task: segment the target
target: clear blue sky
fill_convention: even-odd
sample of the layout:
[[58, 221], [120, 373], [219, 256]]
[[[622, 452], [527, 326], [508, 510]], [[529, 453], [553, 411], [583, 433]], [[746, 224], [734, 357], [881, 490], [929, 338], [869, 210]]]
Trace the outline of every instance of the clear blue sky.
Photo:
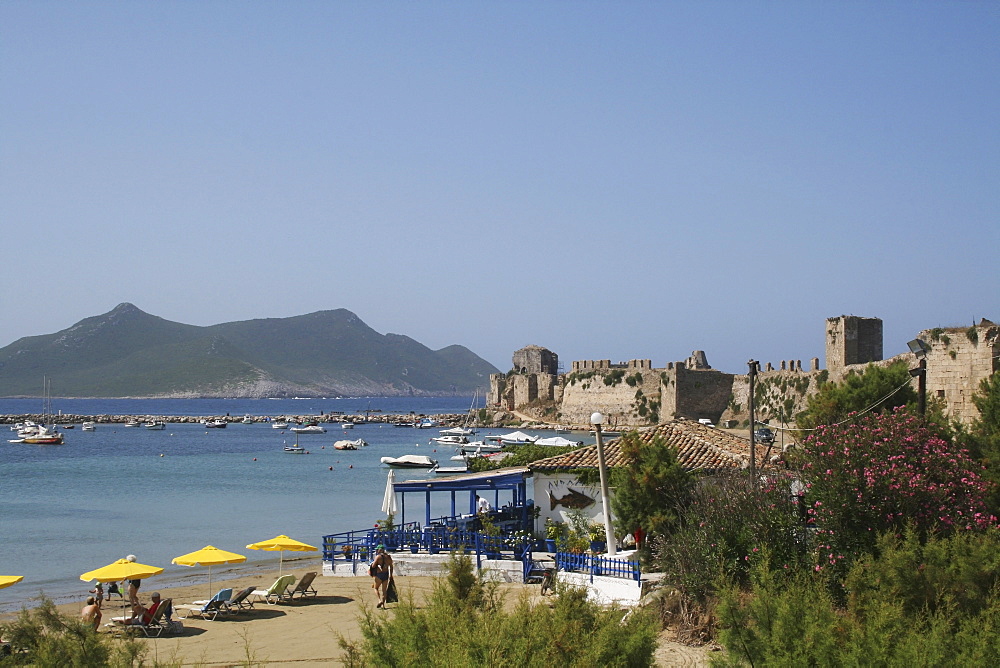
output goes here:
[[379, 332], [405, 333], [432, 348], [461, 343], [506, 371], [513, 351], [529, 343], [549, 347], [563, 360], [651, 358], [656, 367], [705, 349], [710, 365], [744, 373], [747, 360], [824, 359], [824, 318], [846, 314], [883, 318], [886, 356], [902, 352], [919, 329], [1000, 318], [1000, 2], [49, 2], [0, 2], [0, 226], [3, 242], [0, 347], [23, 336], [52, 333], [127, 301], [152, 314], [196, 326], [346, 307]]

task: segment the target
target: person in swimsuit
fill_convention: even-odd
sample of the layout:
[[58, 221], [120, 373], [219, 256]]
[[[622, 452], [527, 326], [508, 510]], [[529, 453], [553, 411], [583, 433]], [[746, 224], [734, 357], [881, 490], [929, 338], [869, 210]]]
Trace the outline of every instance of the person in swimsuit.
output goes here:
[[379, 545], [377, 549], [377, 555], [372, 563], [375, 570], [374, 577], [374, 586], [379, 601], [375, 607], [384, 609], [386, 596], [394, 568], [392, 557], [386, 553], [384, 545]]
[[98, 604], [94, 596], [89, 596], [86, 600], [86, 604], [81, 611], [81, 618], [84, 622], [93, 627], [95, 631], [99, 628], [102, 617], [102, 613]]

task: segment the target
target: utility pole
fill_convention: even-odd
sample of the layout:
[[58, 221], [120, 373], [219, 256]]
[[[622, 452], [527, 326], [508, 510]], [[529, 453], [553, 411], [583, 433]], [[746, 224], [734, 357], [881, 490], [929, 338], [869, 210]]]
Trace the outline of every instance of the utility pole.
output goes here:
[[922, 419], [925, 417], [926, 407], [926, 382], [927, 362], [926, 357], [922, 357], [919, 361], [918, 366], [918, 410], [919, 414]]
[[755, 403], [754, 399], [756, 375], [759, 369], [759, 363], [752, 359], [748, 361], [749, 371], [749, 409], [750, 431], [750, 468], [751, 478], [755, 479], [756, 475], [755, 428]]

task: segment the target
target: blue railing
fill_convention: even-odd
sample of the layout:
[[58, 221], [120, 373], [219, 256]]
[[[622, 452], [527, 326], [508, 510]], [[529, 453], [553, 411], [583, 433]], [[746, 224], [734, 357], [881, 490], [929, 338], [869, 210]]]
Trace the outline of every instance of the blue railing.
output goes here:
[[[438, 554], [462, 551], [475, 556], [477, 567], [482, 567], [482, 559], [511, 559], [522, 562], [525, 579], [533, 568], [532, 550], [533, 545], [531, 540], [522, 536], [504, 535], [492, 536], [476, 531], [468, 531], [446, 526], [421, 527], [415, 522], [399, 526], [390, 531], [373, 529], [332, 534], [323, 537], [323, 559], [334, 564], [349, 562], [354, 573], [364, 573], [375, 553], [376, 546], [383, 544], [390, 551], [408, 550], [418, 553]], [[555, 559], [557, 570], [613, 577], [640, 581], [641, 575], [640, 562], [583, 553], [556, 552]]]
[[378, 545], [385, 545], [389, 552], [409, 549], [416, 553], [423, 552], [434, 554], [445, 552], [463, 551], [476, 556], [478, 568], [483, 558], [531, 560], [531, 540], [522, 536], [492, 536], [476, 531], [467, 531], [440, 526], [422, 528], [416, 523], [409, 523], [389, 531], [378, 529], [331, 534], [323, 537], [323, 559], [332, 563], [351, 562], [353, 573], [362, 572], [373, 557]]
[[559, 571], [564, 571], [586, 573], [592, 576], [598, 575], [621, 578], [626, 578], [639, 581], [641, 577], [640, 562], [583, 553], [575, 553], [557, 552], [555, 556], [556, 566]]

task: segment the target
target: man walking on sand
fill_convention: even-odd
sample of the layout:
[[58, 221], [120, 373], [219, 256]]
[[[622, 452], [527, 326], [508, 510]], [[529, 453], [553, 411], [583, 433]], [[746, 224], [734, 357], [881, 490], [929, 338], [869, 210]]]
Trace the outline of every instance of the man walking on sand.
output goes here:
[[379, 600], [376, 606], [378, 608], [385, 608], [386, 596], [393, 573], [393, 561], [391, 556], [387, 554], [383, 545], [379, 545], [377, 549], [377, 555], [374, 560], [372, 566], [374, 581], [374, 587]]

